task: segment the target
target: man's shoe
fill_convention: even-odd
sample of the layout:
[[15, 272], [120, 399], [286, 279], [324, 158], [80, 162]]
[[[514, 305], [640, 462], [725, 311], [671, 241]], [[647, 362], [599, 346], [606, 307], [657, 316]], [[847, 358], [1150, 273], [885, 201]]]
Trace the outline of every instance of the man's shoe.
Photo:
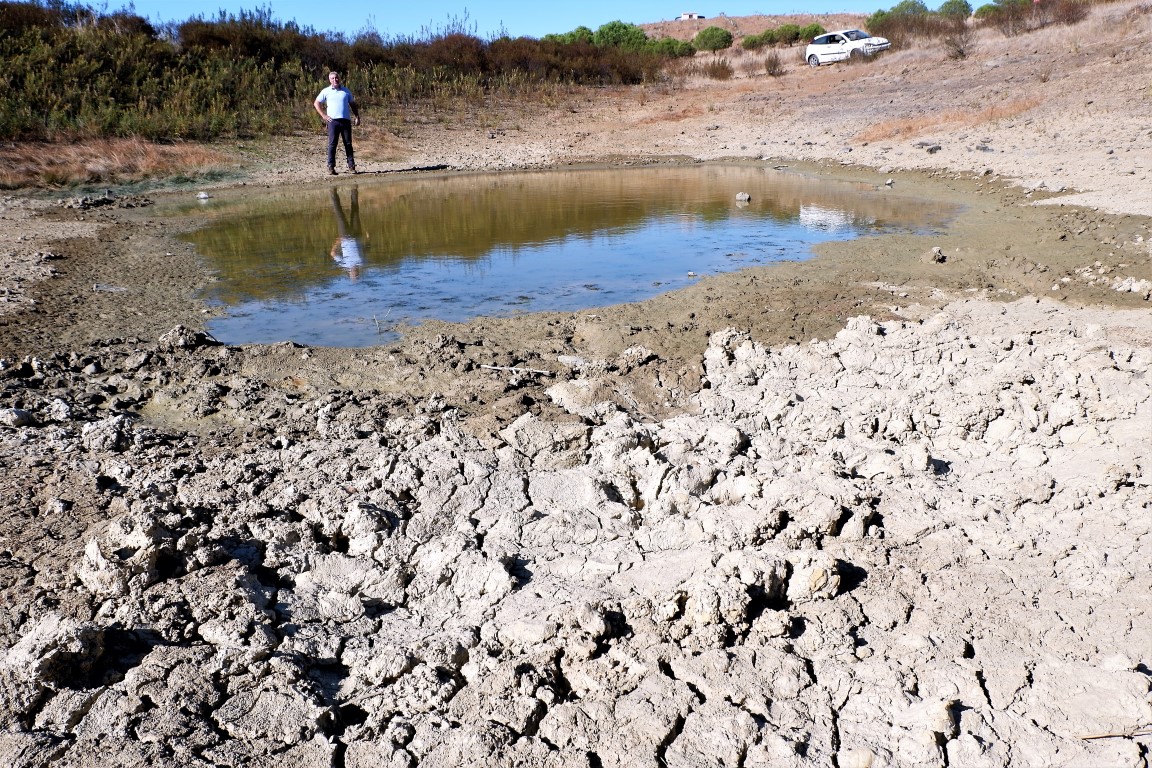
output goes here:
[[353, 164], [348, 166], [348, 171], [351, 173], [356, 174], [357, 172], [356, 168]]
[[329, 167], [328, 171], [330, 175], [337, 175], [337, 170], [333, 167]]

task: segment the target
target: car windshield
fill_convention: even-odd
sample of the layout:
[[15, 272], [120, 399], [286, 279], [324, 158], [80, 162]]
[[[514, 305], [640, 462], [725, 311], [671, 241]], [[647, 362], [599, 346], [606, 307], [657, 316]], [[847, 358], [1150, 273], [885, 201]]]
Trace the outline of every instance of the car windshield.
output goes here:
[[867, 33], [860, 30], [851, 30], [843, 33], [845, 37], [852, 41], [857, 41], [866, 39], [871, 36]]

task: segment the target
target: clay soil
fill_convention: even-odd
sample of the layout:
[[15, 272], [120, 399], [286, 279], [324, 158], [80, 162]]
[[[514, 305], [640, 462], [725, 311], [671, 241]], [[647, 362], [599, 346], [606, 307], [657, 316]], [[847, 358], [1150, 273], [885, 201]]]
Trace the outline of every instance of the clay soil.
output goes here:
[[[491, 103], [464, 117], [368, 113], [357, 134], [359, 175], [326, 176], [319, 133], [213, 147], [232, 161], [224, 180], [112, 189], [110, 196], [17, 189], [0, 202], [0, 708], [0, 755], [6, 765], [547, 765], [1148, 765], [1152, 719], [1152, 594], [1149, 580], [1152, 322], [1152, 55], [1147, 5], [1096, 5], [1087, 21], [1010, 38], [984, 29], [963, 61], [932, 45], [893, 51], [870, 62], [810, 68], [790, 49], [782, 76], [764, 74], [761, 55], [728, 54], [737, 75], [721, 82], [684, 74], [644, 87], [561, 92], [542, 106]], [[381, 183], [417, 175], [698, 163], [751, 163], [958, 205], [957, 219], [935, 235], [887, 235], [821, 246], [816, 259], [707, 277], [686, 290], [627, 306], [409, 328], [395, 345], [360, 349], [219, 345], [201, 332], [211, 312], [198, 297], [212, 276], [180, 234], [194, 223], [155, 216], [153, 200], [298, 185]]]

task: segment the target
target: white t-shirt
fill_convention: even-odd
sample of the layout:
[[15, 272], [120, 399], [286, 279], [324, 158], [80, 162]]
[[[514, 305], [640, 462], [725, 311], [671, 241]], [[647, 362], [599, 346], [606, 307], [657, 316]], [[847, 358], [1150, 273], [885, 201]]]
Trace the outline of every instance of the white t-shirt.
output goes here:
[[350, 91], [342, 86], [335, 88], [328, 86], [321, 91], [316, 100], [317, 104], [324, 104], [329, 117], [335, 119], [352, 119], [351, 103], [354, 99]]

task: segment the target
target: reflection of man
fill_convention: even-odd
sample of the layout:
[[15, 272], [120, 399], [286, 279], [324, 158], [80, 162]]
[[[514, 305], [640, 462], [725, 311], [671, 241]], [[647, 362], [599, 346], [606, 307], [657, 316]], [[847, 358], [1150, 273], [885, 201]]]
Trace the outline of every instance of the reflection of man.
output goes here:
[[330, 194], [333, 208], [336, 217], [339, 236], [333, 244], [330, 255], [337, 264], [347, 271], [352, 280], [358, 279], [363, 262], [358, 201], [358, 189], [354, 186], [351, 191], [349, 215], [345, 216], [337, 189], [333, 187]]

